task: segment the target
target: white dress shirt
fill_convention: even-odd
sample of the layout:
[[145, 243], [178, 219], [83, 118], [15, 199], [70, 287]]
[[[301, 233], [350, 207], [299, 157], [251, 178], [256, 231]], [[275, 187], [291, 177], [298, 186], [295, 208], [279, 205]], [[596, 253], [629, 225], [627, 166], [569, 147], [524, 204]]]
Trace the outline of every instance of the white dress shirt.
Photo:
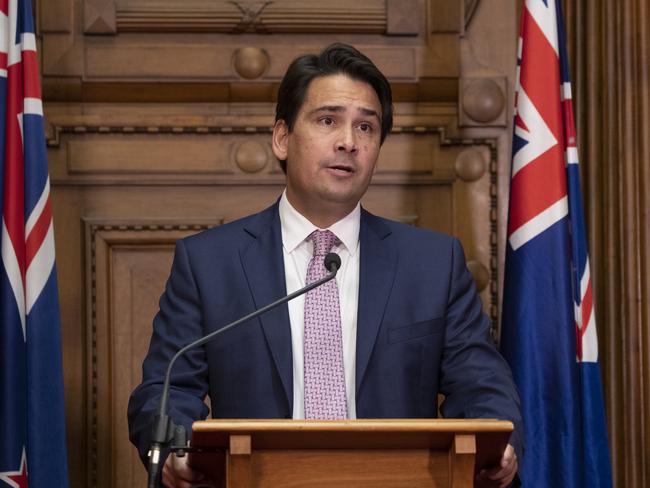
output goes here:
[[[339, 293], [342, 334], [343, 358], [347, 404], [348, 419], [356, 419], [355, 390], [356, 341], [359, 277], [359, 245], [360, 207], [358, 203], [354, 210], [344, 218], [327, 228], [340, 239], [341, 244], [331, 250], [341, 257], [341, 266], [336, 277]], [[313, 244], [305, 239], [315, 230], [326, 230], [318, 228], [296, 210], [288, 201], [285, 190], [279, 202], [279, 213], [281, 224], [285, 275], [287, 294], [305, 286], [307, 270], [313, 251]], [[304, 419], [304, 367], [303, 348], [305, 295], [288, 302], [292, 342], [293, 360], [293, 419]]]

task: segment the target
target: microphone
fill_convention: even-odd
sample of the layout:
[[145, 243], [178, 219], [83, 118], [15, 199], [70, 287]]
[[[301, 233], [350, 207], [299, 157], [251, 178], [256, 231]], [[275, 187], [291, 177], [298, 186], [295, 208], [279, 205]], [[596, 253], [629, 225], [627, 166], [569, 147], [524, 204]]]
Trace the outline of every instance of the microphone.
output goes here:
[[[168, 366], [165, 376], [158, 413], [154, 419], [152, 438], [149, 453], [148, 482], [148, 488], [156, 488], [161, 469], [161, 450], [168, 445], [172, 438], [185, 439], [184, 427], [180, 426], [176, 427], [167, 414], [167, 407], [172, 366], [179, 357], [189, 350], [202, 345], [212, 340], [222, 333], [259, 316], [335, 278], [341, 264], [341, 258], [335, 253], [328, 253], [324, 260], [325, 268], [330, 272], [326, 276], [235, 321], [181, 348], [173, 357]], [[183, 430], [179, 434], [179, 429]]]
[[331, 252], [326, 255], [324, 262], [325, 268], [332, 273], [336, 274], [341, 265], [341, 260], [338, 254]]

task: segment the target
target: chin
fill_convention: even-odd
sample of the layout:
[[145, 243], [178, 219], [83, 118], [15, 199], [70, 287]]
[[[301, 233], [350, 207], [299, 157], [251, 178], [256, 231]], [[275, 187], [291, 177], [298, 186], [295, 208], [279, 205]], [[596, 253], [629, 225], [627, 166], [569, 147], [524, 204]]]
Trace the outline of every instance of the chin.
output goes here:
[[355, 206], [359, 201], [363, 195], [363, 193], [354, 192], [346, 191], [345, 192], [339, 191], [329, 191], [321, 195], [322, 199], [329, 202], [335, 204]]

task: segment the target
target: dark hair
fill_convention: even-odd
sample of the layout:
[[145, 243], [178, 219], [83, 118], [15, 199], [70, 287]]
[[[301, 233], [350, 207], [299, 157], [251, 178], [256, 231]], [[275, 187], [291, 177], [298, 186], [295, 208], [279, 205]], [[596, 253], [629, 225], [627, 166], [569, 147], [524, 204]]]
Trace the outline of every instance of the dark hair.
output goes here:
[[[315, 78], [332, 75], [342, 74], [356, 80], [369, 84], [377, 94], [381, 107], [381, 134], [380, 143], [383, 143], [392, 126], [393, 118], [392, 95], [389, 82], [369, 58], [350, 45], [339, 43], [335, 43], [328, 46], [318, 55], [311, 54], [298, 57], [290, 65], [279, 87], [275, 118], [276, 122], [282, 119], [287, 125], [289, 131], [293, 130], [294, 123], [304, 102], [309, 85]], [[286, 160], [280, 160], [281, 168], [286, 174]]]

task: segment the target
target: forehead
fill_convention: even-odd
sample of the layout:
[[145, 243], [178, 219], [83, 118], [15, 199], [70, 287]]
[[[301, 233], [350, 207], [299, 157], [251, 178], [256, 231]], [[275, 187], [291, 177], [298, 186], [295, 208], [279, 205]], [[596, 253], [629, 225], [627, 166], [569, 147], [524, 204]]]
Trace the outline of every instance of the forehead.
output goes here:
[[363, 81], [356, 80], [341, 74], [316, 77], [309, 85], [306, 94], [301, 112], [324, 106], [340, 106], [353, 109], [364, 108], [373, 110], [381, 115], [381, 109], [380, 102], [376, 93], [370, 84]]

